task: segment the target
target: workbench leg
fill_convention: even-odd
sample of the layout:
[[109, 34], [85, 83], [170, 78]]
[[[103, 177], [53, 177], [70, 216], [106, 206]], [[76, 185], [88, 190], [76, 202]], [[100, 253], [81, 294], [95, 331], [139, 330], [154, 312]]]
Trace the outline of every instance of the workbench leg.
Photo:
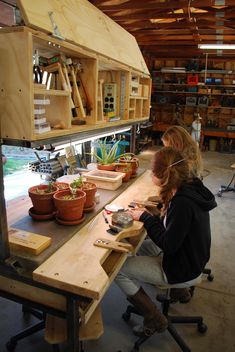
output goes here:
[[136, 150], [136, 125], [133, 125], [131, 129], [131, 133], [130, 148], [130, 152], [135, 154]]
[[68, 348], [67, 352], [80, 352], [79, 333], [79, 315], [78, 302], [76, 299], [72, 298], [67, 298], [67, 328], [68, 344]]
[[9, 253], [8, 232], [7, 220], [5, 203], [4, 192], [3, 172], [2, 159], [2, 150], [1, 139], [0, 141], [0, 261], [3, 261], [9, 257], [10, 253]]

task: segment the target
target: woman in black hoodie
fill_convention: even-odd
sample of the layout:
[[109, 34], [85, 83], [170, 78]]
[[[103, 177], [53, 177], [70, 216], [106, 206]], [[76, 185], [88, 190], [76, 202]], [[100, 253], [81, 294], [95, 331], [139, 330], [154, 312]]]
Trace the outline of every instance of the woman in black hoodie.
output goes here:
[[138, 256], [128, 257], [115, 281], [127, 296], [129, 301], [140, 311], [144, 318], [142, 334], [151, 334], [156, 331], [161, 332], [167, 328], [167, 320], [145, 292], [138, 282], [143, 282], [158, 285], [175, 285], [190, 286], [197, 281], [210, 257], [211, 234], [210, 227], [209, 211], [217, 206], [213, 195], [198, 178], [191, 178], [188, 161], [178, 152], [169, 147], [164, 147], [155, 154], [153, 161], [152, 174], [153, 183], [157, 186], [157, 195], [162, 201], [161, 217], [154, 216], [142, 209], [135, 209], [130, 212], [135, 220], [139, 220], [143, 222], [149, 238], [143, 242]]

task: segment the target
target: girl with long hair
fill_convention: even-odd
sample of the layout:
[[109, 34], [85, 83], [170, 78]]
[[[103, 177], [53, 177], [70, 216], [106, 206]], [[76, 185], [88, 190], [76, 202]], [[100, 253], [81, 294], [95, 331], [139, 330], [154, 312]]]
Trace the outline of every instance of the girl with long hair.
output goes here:
[[203, 167], [201, 153], [198, 145], [193, 139], [186, 129], [180, 126], [170, 126], [164, 133], [161, 139], [165, 147], [171, 147], [181, 153], [183, 157], [187, 159], [191, 176], [196, 177], [201, 177], [202, 175]]
[[141, 282], [164, 286], [175, 286], [190, 287], [199, 281], [203, 270], [210, 257], [211, 233], [210, 228], [209, 211], [216, 207], [214, 195], [205, 187], [199, 178], [192, 178], [188, 160], [177, 151], [169, 147], [164, 147], [155, 153], [152, 166], [152, 179], [157, 188], [157, 195], [162, 203], [161, 216], [154, 216], [145, 210], [137, 208], [130, 211], [134, 219], [142, 221], [149, 237], [142, 244], [137, 256], [128, 257], [121, 270], [115, 280], [117, 284], [126, 295], [128, 299], [137, 309], [143, 315], [144, 319], [141, 335], [151, 334], [156, 331], [161, 332], [167, 328], [167, 318], [160, 312], [141, 286]]

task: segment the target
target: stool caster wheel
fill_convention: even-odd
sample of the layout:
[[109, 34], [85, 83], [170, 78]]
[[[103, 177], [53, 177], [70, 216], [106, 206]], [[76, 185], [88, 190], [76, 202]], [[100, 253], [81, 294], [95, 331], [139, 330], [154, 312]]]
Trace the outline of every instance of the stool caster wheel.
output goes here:
[[214, 280], [214, 275], [213, 274], [209, 274], [207, 277], [207, 280], [211, 282]]
[[8, 352], [13, 352], [15, 350], [17, 343], [18, 342], [8, 341], [6, 344], [6, 348]]
[[206, 332], [208, 328], [206, 324], [202, 323], [203, 324], [198, 325], [198, 332], [202, 333], [202, 334], [206, 333]]
[[122, 317], [125, 322], [128, 322], [130, 320], [131, 314], [126, 311], [126, 312], [122, 314]]

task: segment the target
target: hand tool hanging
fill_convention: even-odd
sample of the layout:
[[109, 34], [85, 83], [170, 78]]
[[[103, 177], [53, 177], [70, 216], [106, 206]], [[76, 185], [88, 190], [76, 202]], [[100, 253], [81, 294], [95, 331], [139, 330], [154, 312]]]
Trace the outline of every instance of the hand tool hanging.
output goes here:
[[39, 57], [38, 50], [35, 50], [35, 52], [33, 58], [33, 75], [34, 83], [41, 84], [42, 84], [42, 73], [40, 69], [39, 62]]
[[78, 80], [79, 84], [80, 88], [81, 87], [85, 97], [86, 101], [86, 111], [87, 115], [89, 115], [91, 114], [92, 106], [91, 100], [84, 85], [82, 78], [82, 73], [83, 71], [81, 63], [77, 62], [78, 61], [73, 60], [74, 69], [76, 80]]
[[[59, 73], [59, 77], [61, 84], [62, 87], [64, 91], [70, 92], [69, 88], [63, 73], [61, 64], [59, 62], [55, 62], [57, 63], [54, 63], [45, 67], [45, 71], [50, 72], [48, 73], [53, 73], [57, 72]], [[74, 104], [70, 93], [69, 95], [70, 101], [70, 105], [71, 109], [74, 108]]]
[[[76, 79], [75, 72], [73, 65], [70, 65], [68, 69], [69, 74], [70, 72], [71, 77], [73, 90], [75, 103], [79, 108], [79, 112], [82, 118], [86, 118], [86, 114], [83, 106], [81, 96], [78, 88]], [[72, 123], [76, 122], [73, 119]], [[79, 123], [79, 118], [78, 121]], [[81, 123], [81, 120], [80, 121]]]

